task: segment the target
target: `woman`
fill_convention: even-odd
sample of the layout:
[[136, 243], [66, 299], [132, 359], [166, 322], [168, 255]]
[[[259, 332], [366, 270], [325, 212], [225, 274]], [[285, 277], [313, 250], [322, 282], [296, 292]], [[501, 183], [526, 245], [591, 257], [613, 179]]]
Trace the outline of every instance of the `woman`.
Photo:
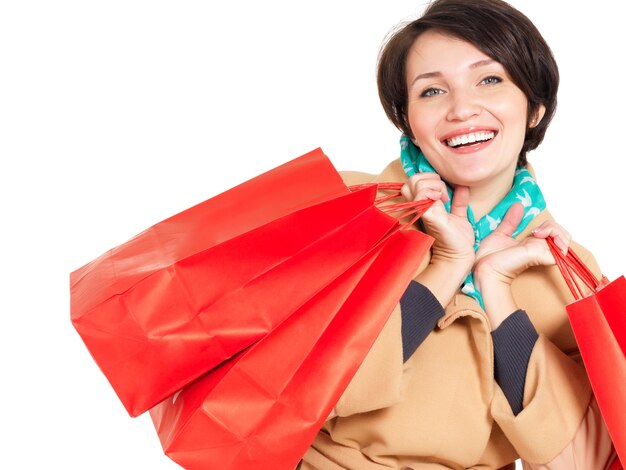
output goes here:
[[401, 156], [376, 177], [346, 173], [346, 182], [404, 181], [403, 195], [410, 200], [434, 199], [434, 206], [422, 217], [423, 229], [435, 238], [430, 259], [425, 261], [360, 369], [302, 461], [302, 469], [467, 468], [484, 469], [511, 468], [519, 457], [528, 469], [603, 469], [613, 461], [614, 453], [590, 389], [565, 312], [565, 305], [572, 300], [544, 240], [550, 236], [565, 253], [569, 245], [599, 274], [594, 258], [552, 219], [525, 155], [539, 145], [554, 113], [559, 78], [556, 63], [542, 36], [525, 16], [501, 0], [435, 0], [421, 17], [395, 32], [382, 49], [378, 71], [379, 94], [388, 117], [402, 131]]

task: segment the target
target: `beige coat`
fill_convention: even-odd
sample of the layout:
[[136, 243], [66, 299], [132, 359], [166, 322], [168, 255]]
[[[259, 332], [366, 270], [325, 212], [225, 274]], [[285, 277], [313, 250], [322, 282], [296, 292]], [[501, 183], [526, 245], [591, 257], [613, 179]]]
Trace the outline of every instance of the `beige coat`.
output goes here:
[[[612, 447], [596, 406], [564, 308], [573, 299], [556, 267], [536, 267], [523, 272], [513, 283], [513, 293], [518, 306], [526, 311], [540, 336], [531, 355], [526, 379], [523, 411], [514, 417], [506, 398], [494, 379], [492, 341], [487, 316], [475, 300], [459, 292], [447, 306], [437, 326], [405, 364], [402, 359], [401, 320], [400, 305], [396, 309], [335, 409], [336, 417], [328, 420], [303, 459], [302, 469], [338, 470], [427, 469], [495, 469], [505, 467], [520, 457], [528, 469], [603, 469], [611, 458]], [[402, 182], [407, 179], [400, 162], [396, 159], [379, 176], [351, 173], [344, 174], [347, 184], [370, 182]], [[599, 275], [599, 269], [591, 254], [574, 242], [572, 248]], [[552, 217], [544, 210], [518, 237], [526, 238], [535, 227]], [[425, 259], [420, 270], [428, 264]]]

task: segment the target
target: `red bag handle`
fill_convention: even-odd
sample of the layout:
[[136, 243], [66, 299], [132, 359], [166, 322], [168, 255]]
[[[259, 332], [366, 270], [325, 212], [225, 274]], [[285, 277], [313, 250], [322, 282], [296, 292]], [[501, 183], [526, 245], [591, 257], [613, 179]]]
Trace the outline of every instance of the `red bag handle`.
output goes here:
[[405, 183], [385, 182], [380, 183], [368, 183], [352, 185], [347, 188], [351, 191], [358, 191], [376, 184], [378, 190], [387, 191], [391, 193], [377, 197], [374, 202], [375, 206], [388, 215], [400, 213], [395, 218], [401, 219], [412, 215], [410, 221], [400, 225], [399, 229], [406, 229], [415, 223], [433, 204], [434, 200], [428, 199], [417, 201], [410, 201], [392, 204], [382, 204], [390, 200], [401, 196], [401, 189]]
[[552, 237], [548, 237], [546, 240], [557, 265], [563, 276], [565, 281], [576, 300], [582, 299], [586, 295], [576, 278], [578, 278], [585, 285], [594, 292], [607, 283], [609, 283], [605, 276], [598, 280], [588, 267], [583, 263], [575, 252], [570, 248], [565, 256], [562, 252], [556, 245]]
[[393, 192], [387, 195], [380, 196], [375, 200], [375, 204], [379, 204], [386, 201], [401, 196], [401, 189], [404, 184], [400, 183], [382, 182], [384, 183], [368, 183], [352, 185], [348, 187], [350, 191], [357, 191], [371, 186], [376, 185], [379, 190], [391, 191]]
[[621, 464], [619, 457], [616, 456], [614, 460], [610, 466], [607, 470], [624, 470], [623, 466]]

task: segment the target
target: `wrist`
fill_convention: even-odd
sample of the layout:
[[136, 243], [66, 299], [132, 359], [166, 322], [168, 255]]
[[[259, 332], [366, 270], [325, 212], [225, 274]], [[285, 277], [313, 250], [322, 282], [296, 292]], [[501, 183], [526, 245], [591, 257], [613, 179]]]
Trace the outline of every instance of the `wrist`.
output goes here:
[[473, 267], [473, 274], [475, 282], [482, 292], [483, 286], [488, 286], [497, 288], [500, 287], [510, 286], [513, 280], [514, 279], [495, 269], [487, 263], [483, 262], [481, 258]]
[[433, 254], [429, 264], [415, 279], [415, 280], [428, 288], [445, 309], [445, 307], [456, 293], [459, 287], [470, 272], [473, 260], [469, 259], [456, 259], [442, 258]]
[[463, 281], [471, 271], [475, 261], [475, 254], [473, 251], [468, 253], [448, 253], [437, 250], [433, 250], [430, 262], [430, 265], [435, 266], [439, 269], [446, 270], [451, 276], [459, 278], [459, 282]]
[[491, 331], [495, 330], [505, 319], [518, 309], [517, 305], [512, 294], [511, 284], [511, 280], [505, 276], [489, 275], [481, 274], [474, 271], [474, 279], [477, 287], [481, 293], [485, 310], [490, 321]]

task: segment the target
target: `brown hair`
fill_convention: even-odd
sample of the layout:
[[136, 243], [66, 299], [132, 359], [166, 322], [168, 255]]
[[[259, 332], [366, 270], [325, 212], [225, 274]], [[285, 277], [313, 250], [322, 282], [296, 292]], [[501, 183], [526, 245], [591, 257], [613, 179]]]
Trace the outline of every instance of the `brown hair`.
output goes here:
[[[434, 0], [428, 7], [422, 16], [394, 31], [383, 45], [379, 56], [377, 78], [379, 96], [385, 112], [394, 125], [409, 137], [413, 138], [407, 115], [408, 94], [406, 72], [406, 59], [410, 48], [422, 33], [432, 29], [471, 43], [488, 56], [503, 65], [516, 85], [522, 90], [528, 100], [528, 121], [525, 139], [517, 164], [526, 165], [526, 152], [536, 148], [541, 142], [556, 110], [559, 75], [557, 64], [549, 47], [533, 23], [523, 14], [502, 0]], [[529, 128], [530, 121], [542, 103], [546, 109], [544, 116], [536, 127]]]

